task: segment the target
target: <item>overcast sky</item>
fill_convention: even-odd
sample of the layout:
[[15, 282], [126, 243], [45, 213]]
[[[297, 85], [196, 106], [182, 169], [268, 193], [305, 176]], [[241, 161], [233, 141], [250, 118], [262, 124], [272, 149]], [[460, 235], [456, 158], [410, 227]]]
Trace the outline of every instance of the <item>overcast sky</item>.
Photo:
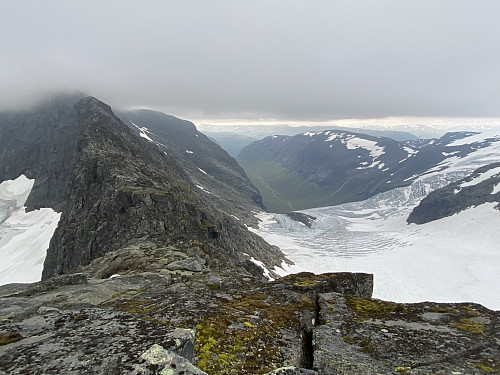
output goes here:
[[481, 116], [500, 117], [500, 0], [391, 0], [341, 1], [247, 0], [117, 1], [93, 0], [0, 0], [0, 109], [28, 99], [45, 90], [82, 90], [116, 107], [143, 107], [154, 108], [189, 119], [204, 118], [265, 118], [297, 120], [321, 120], [355, 117], [410, 116]]

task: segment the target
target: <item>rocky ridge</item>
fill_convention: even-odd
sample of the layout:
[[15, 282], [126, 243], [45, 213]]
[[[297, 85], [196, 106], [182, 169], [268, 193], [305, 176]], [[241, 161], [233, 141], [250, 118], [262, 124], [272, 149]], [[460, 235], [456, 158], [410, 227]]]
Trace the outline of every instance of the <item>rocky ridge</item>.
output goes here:
[[263, 209], [262, 200], [259, 192], [252, 184], [238, 163], [220, 147], [196, 129], [193, 123], [163, 113], [149, 110], [137, 110], [133, 111], [118, 111], [116, 115], [136, 133], [165, 152], [176, 161], [206, 200], [213, 202], [218, 208], [254, 227], [257, 223], [253, 213]]
[[280, 251], [246, 229], [243, 222], [222, 211], [193, 184], [187, 173], [174, 158], [162, 151], [154, 144], [136, 135], [113, 114], [110, 107], [94, 98], [88, 97], [74, 105], [79, 121], [75, 155], [71, 174], [68, 180], [65, 204], [58, 227], [53, 235], [44, 264], [43, 279], [60, 274], [70, 273], [111, 251], [148, 240], [152, 240], [164, 246], [186, 246], [199, 249], [199, 256], [213, 267], [243, 267], [249, 272], [258, 273], [259, 269], [250, 261], [250, 256], [258, 259], [271, 269], [285, 260]]

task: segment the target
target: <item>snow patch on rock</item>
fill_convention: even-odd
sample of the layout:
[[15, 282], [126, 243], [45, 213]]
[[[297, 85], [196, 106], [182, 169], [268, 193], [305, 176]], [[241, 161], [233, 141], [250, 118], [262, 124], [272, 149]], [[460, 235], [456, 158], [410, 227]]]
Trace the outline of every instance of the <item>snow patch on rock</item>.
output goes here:
[[0, 207], [10, 206], [8, 214], [0, 225], [0, 285], [11, 283], [24, 283], [35, 282], [40, 280], [47, 249], [51, 238], [56, 228], [60, 218], [60, 214], [49, 208], [44, 208], [26, 213], [24, 205], [35, 181], [22, 175], [15, 180], [4, 181], [0, 185]]

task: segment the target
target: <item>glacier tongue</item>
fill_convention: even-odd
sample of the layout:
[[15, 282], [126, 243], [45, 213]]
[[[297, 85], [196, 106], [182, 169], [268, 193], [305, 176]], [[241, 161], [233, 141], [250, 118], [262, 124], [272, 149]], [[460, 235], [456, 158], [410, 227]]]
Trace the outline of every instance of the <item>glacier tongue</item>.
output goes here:
[[23, 175], [14, 180], [5, 181], [0, 184], [0, 220], [0, 242], [0, 285], [11, 283], [21, 283], [40, 281], [42, 269], [49, 242], [58, 223], [60, 215], [48, 207], [26, 213], [24, 205], [35, 180], [30, 180]]
[[452, 216], [421, 225], [407, 224], [406, 219], [413, 208], [430, 192], [466, 176], [480, 166], [500, 160], [500, 143], [496, 142], [492, 147], [481, 149], [452, 163], [444, 171], [434, 170], [420, 176], [410, 186], [394, 189], [377, 195], [364, 201], [301, 211], [316, 218], [311, 229], [283, 214], [260, 214], [261, 224], [256, 232], [269, 242], [280, 247], [294, 265], [274, 270], [281, 275], [303, 271], [319, 273], [348, 271], [373, 273], [375, 278], [374, 297], [399, 302], [418, 302], [427, 300], [439, 302], [478, 302], [492, 309], [500, 309], [500, 230], [500, 212], [494, 208], [495, 203], [487, 203], [466, 210]]

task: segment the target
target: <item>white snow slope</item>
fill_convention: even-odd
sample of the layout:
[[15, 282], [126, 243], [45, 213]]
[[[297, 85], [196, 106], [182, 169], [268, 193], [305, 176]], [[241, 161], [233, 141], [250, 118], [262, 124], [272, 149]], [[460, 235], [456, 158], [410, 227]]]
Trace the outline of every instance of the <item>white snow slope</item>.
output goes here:
[[20, 283], [35, 282], [40, 280], [47, 249], [51, 238], [61, 215], [49, 208], [44, 208], [26, 213], [24, 205], [35, 180], [30, 180], [23, 175], [14, 180], [3, 181], [0, 185], [0, 285], [11, 283]]
[[374, 274], [374, 297], [399, 302], [435, 301], [440, 302], [476, 302], [500, 311], [500, 211], [494, 208], [495, 204], [487, 203], [461, 212], [452, 216], [421, 225], [407, 224], [406, 219], [413, 208], [431, 191], [466, 176], [478, 167], [500, 160], [500, 140], [489, 147], [481, 149], [461, 159], [453, 157], [450, 167], [442, 172], [436, 167], [434, 172], [418, 177], [412, 185], [382, 193], [365, 201], [301, 211], [317, 218], [311, 228], [280, 214], [260, 214], [261, 223], [257, 233], [270, 243], [279, 246], [295, 265], [273, 270], [280, 275], [303, 271], [318, 273], [327, 272], [366, 272]]

